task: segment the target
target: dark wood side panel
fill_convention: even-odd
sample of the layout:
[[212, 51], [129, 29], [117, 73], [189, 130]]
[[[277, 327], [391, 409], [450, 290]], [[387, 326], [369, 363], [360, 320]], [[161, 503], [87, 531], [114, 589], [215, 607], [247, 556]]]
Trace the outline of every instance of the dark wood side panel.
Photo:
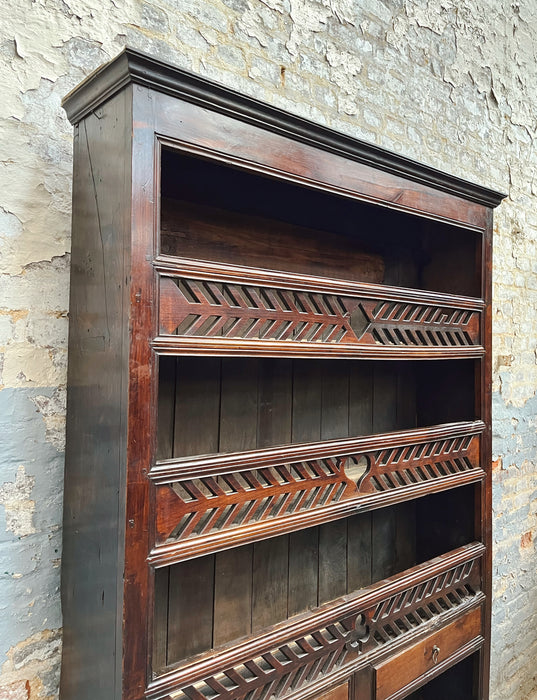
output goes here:
[[125, 499], [126, 399], [128, 363], [128, 330], [126, 273], [130, 226], [130, 154], [131, 90], [127, 89], [100, 109], [100, 116], [89, 115], [76, 129], [73, 192], [73, 222], [69, 346], [67, 431], [62, 567], [63, 661], [60, 692], [63, 700], [119, 699], [121, 695], [122, 621], [123, 522], [121, 516]]

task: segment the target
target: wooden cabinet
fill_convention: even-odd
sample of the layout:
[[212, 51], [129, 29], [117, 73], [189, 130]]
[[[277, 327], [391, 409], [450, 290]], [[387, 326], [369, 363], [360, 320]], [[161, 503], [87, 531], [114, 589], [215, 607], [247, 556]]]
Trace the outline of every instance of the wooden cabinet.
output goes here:
[[429, 698], [439, 673], [453, 698], [487, 699], [490, 613], [490, 289], [492, 210], [503, 196], [278, 110], [128, 49], [67, 96], [64, 106], [75, 127], [72, 264], [63, 590], [65, 625], [61, 698], [117, 700], [393, 700], [404, 697]]

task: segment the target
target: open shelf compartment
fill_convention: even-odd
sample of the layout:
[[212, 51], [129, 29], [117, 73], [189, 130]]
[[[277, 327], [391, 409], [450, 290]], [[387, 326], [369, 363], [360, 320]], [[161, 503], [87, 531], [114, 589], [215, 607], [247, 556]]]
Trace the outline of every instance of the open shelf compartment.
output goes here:
[[[157, 570], [156, 574], [163, 576], [156, 586], [163, 591], [166, 578], [168, 590], [175, 598], [169, 599], [166, 613], [157, 605], [155, 620], [168, 619], [167, 629], [155, 636], [154, 659], [155, 678], [149, 686], [147, 696], [152, 699], [195, 700], [231, 700], [244, 697], [255, 688], [260, 700], [270, 697], [277, 685], [281, 697], [291, 694], [322, 677], [328, 680], [332, 674], [348, 673], [367, 664], [377, 663], [398, 649], [482, 605], [484, 597], [481, 591], [481, 558], [485, 548], [474, 541], [353, 592], [330, 600], [319, 607], [296, 614], [277, 625], [256, 629], [255, 636], [228, 642], [214, 617], [209, 626], [205, 616], [199, 616], [200, 589], [207, 576], [197, 578], [197, 605], [194, 611], [185, 599], [185, 591], [173, 589], [184, 580], [179, 571], [173, 581], [173, 570]], [[231, 613], [232, 598], [239, 603], [236, 584], [222, 580], [221, 598], [214, 598], [214, 614]], [[196, 628], [197, 649], [192, 647], [192, 637], [186, 637], [177, 626], [178, 604], [185, 619], [188, 615]], [[266, 610], [267, 601], [259, 600], [258, 614], [266, 617], [275, 610]], [[237, 563], [229, 560], [228, 574], [237, 577]], [[245, 626], [246, 615], [232, 617], [236, 625]], [[189, 566], [204, 566], [205, 559], [191, 561]], [[202, 636], [210, 627], [211, 631], [203, 649]], [[267, 587], [267, 581], [260, 579], [258, 585]]]

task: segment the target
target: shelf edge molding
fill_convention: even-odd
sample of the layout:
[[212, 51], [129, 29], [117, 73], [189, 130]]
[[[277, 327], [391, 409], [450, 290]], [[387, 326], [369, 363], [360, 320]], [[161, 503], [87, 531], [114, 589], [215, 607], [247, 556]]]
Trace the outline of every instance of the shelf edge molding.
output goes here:
[[267, 448], [255, 451], [202, 458], [160, 462], [150, 472], [149, 477], [155, 484], [155, 544], [147, 560], [154, 566], [168, 565], [181, 560], [308, 527], [483, 480], [486, 472], [480, 466], [480, 434], [485, 427], [479, 420], [418, 430], [402, 431], [361, 438], [289, 446], [287, 454], [283, 448]]

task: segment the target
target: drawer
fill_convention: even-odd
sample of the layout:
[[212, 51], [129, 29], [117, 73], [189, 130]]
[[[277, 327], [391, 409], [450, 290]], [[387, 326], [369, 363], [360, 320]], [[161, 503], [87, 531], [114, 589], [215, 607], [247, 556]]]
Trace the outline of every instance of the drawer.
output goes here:
[[456, 652], [481, 634], [481, 608], [477, 608], [443, 628], [435, 632], [416, 644], [375, 667], [375, 700], [388, 700], [396, 693], [398, 697], [405, 697], [397, 692], [407, 686], [417, 687], [422, 684], [418, 681], [425, 673], [432, 677], [436, 667], [440, 672], [449, 666], [450, 657], [455, 656], [453, 662], [457, 661]]
[[349, 700], [349, 682], [345, 683], [340, 685], [325, 692], [321, 695], [316, 697], [314, 700]]

